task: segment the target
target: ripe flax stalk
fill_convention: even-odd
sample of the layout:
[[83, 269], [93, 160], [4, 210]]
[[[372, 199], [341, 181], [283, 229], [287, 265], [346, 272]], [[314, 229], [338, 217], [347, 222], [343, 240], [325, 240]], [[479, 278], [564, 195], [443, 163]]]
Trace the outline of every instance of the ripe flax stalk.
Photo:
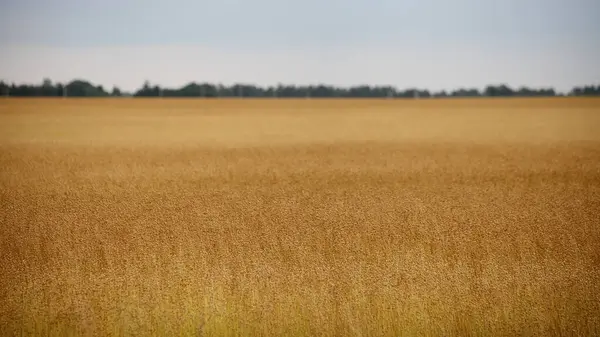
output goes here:
[[422, 100], [418, 102], [388, 101], [300, 101], [86, 100], [10, 100], [0, 103], [0, 227], [0, 262], [5, 271], [0, 276], [0, 331], [2, 335], [120, 335], [292, 336], [593, 335], [600, 334], [600, 226], [600, 162], [598, 100]]

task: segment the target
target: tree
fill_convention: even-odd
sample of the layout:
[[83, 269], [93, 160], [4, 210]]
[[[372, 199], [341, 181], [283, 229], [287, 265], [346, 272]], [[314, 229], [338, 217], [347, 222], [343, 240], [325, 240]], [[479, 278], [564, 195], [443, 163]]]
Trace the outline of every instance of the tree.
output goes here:
[[102, 86], [95, 86], [88, 82], [83, 80], [75, 80], [66, 85], [66, 89], [69, 97], [102, 97], [109, 96], [107, 92], [105, 92]]
[[160, 88], [157, 86], [151, 87], [150, 83], [149, 81], [145, 81], [143, 87], [134, 93], [134, 96], [139, 97], [158, 97], [160, 93]]
[[119, 97], [122, 96], [121, 90], [118, 87], [114, 86], [110, 95], [115, 97]]
[[10, 87], [7, 82], [6, 84], [4, 81], [0, 81], [0, 94], [4, 96], [9, 96], [10, 92]]
[[[410, 88], [403, 90], [398, 90], [392, 86], [373, 86], [364, 84], [348, 87], [339, 87], [325, 84], [307, 85], [286, 85], [279, 83], [275, 86], [263, 87], [251, 84], [238, 83], [228, 86], [217, 84], [191, 82], [179, 88], [162, 88], [147, 81], [143, 83], [142, 87], [132, 94], [124, 93], [117, 86], [113, 87], [110, 93], [105, 90], [102, 85], [96, 85], [81, 79], [76, 79], [65, 85], [58, 83], [54, 84], [50, 79], [44, 78], [41, 84], [33, 85], [27, 84], [9, 85], [5, 82], [0, 82], [0, 96], [9, 92], [11, 96], [61, 96], [65, 95], [77, 97], [105, 97], [114, 96], [157, 97], [161, 95], [165, 97], [288, 97], [302, 98], [306, 97], [325, 98], [330, 97], [379, 98], [394, 97], [411, 99], [415, 97], [425, 98], [430, 97], [477, 97], [481, 96], [498, 97], [518, 96], [523, 97], [549, 97], [559, 95], [553, 88], [536, 88], [520, 87], [515, 90], [504, 84], [486, 86], [482, 91], [475, 88], [460, 88], [450, 92], [444, 91], [432, 93], [427, 90], [415, 88]], [[600, 96], [600, 85], [587, 85], [573, 88], [568, 94], [572, 96]]]
[[569, 94], [569, 95], [574, 96], [600, 96], [600, 85], [595, 86], [593, 85], [588, 85], [590, 86], [577, 87], [573, 88]]
[[494, 97], [502, 97], [513, 96], [514, 92], [511, 88], [506, 85], [502, 84], [503, 85], [495, 86], [487, 86], [485, 90], [484, 89], [485, 96]]

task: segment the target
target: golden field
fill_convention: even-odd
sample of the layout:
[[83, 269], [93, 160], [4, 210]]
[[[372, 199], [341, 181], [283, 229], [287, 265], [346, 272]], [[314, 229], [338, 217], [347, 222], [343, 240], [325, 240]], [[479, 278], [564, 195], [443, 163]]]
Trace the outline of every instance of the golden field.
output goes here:
[[575, 98], [532, 99], [346, 100], [0, 99], [0, 335], [99, 336], [600, 336], [600, 100]]

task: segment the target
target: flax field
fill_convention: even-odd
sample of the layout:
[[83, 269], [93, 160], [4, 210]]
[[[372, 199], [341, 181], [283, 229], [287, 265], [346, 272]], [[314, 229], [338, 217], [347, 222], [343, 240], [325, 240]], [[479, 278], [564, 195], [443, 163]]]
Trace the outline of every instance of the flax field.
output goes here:
[[600, 336], [600, 99], [560, 98], [375, 100], [265, 99], [0, 99], [0, 336]]

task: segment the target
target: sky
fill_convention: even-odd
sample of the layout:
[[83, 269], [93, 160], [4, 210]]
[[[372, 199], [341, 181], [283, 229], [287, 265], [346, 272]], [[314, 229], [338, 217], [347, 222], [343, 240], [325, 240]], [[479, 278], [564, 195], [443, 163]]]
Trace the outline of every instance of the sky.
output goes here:
[[392, 85], [402, 89], [417, 87], [432, 90], [483, 87], [488, 84], [507, 84], [511, 86], [552, 87], [566, 92], [576, 85], [600, 84], [600, 1], [592, 0], [304, 0], [168, 0], [111, 0], [97, 1], [75, 0], [0, 0], [0, 80], [20, 83], [40, 83], [44, 77], [62, 83], [78, 78], [110, 88], [115, 85], [130, 91], [141, 87], [144, 81], [168, 87], [179, 87], [193, 81], [228, 84], [251, 83], [266, 86], [276, 84]]

